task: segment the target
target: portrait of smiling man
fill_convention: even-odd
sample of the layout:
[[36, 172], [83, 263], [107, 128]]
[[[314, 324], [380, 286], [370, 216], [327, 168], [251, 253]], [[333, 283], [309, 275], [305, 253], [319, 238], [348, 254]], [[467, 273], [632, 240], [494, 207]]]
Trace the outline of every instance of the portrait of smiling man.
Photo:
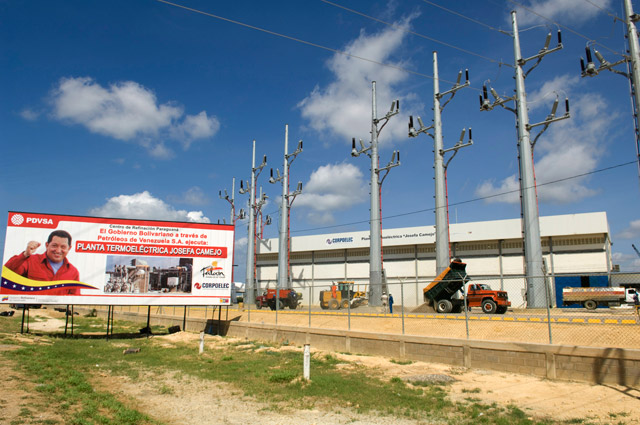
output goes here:
[[[45, 245], [45, 252], [41, 254], [35, 253], [41, 244], [36, 241], [29, 241], [24, 251], [10, 258], [5, 265], [8, 268], [14, 272], [29, 279], [41, 281], [55, 281], [66, 280], [79, 281], [79, 271], [66, 259], [67, 255], [71, 249], [72, 238], [70, 234], [63, 230], [55, 230], [49, 236]], [[75, 293], [74, 289], [69, 289], [69, 294]]]

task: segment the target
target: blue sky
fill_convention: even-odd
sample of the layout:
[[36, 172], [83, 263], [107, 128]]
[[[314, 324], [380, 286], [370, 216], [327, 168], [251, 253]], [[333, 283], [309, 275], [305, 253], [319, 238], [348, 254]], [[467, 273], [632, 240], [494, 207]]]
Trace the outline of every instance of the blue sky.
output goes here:
[[[518, 189], [517, 139], [513, 114], [500, 108], [480, 113], [478, 97], [484, 82], [506, 98], [514, 91], [512, 38], [497, 30], [510, 31], [509, 12], [517, 7], [523, 57], [537, 54], [550, 30], [554, 47], [557, 26], [511, 1], [334, 0], [284, 1], [273, 2], [179, 0], [179, 4], [203, 13], [152, 0], [95, 2], [73, 1], [0, 1], [0, 97], [0, 122], [4, 150], [0, 184], [0, 210], [188, 221], [229, 221], [229, 206], [217, 193], [250, 178], [252, 140], [256, 140], [257, 163], [266, 153], [268, 164], [257, 183], [270, 198], [263, 211], [274, 218], [264, 237], [277, 237], [280, 185], [268, 184], [269, 168], [282, 170], [285, 124], [289, 125], [290, 150], [302, 138], [305, 148], [291, 166], [291, 182], [303, 181], [304, 190], [292, 205], [292, 236], [369, 229], [369, 158], [351, 158], [351, 137], [369, 140], [371, 109], [371, 80], [377, 82], [379, 116], [385, 115], [393, 99], [400, 99], [400, 113], [391, 119], [381, 134], [381, 165], [389, 160], [394, 149], [400, 151], [402, 165], [391, 170], [382, 187], [383, 227], [434, 225], [433, 140], [425, 135], [407, 138], [407, 117], [419, 115], [428, 126], [432, 118], [433, 76], [432, 51], [438, 52], [441, 91], [448, 90], [460, 70], [469, 69], [471, 87], [461, 90], [443, 111], [444, 146], [453, 147], [463, 128], [473, 127], [474, 146], [461, 150], [448, 168], [448, 187], [451, 223], [520, 217], [518, 195], [493, 196]], [[526, 7], [561, 25], [564, 50], [548, 55], [526, 80], [531, 123], [544, 120], [556, 96], [570, 98], [572, 118], [552, 125], [535, 145], [536, 176], [538, 187], [540, 215], [607, 211], [612, 236], [614, 260], [624, 270], [640, 270], [640, 262], [630, 244], [640, 245], [640, 187], [628, 80], [608, 71], [594, 78], [580, 78], [579, 60], [590, 39], [611, 63], [625, 50], [624, 25], [611, 16], [624, 16], [620, 0], [521, 0]], [[236, 280], [243, 280], [246, 249], [246, 222], [237, 222]], [[248, 196], [236, 194], [237, 208], [245, 206]]]

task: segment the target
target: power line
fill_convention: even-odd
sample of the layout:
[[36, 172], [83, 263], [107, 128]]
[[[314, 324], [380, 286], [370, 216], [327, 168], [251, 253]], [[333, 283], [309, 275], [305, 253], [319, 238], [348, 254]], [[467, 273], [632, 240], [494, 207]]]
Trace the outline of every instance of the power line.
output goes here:
[[[636, 160], [624, 163], [618, 164], [592, 171], [571, 176], [546, 182], [535, 185], [539, 187], [558, 183], [599, 173], [626, 166], [633, 164], [636, 165]], [[521, 189], [512, 190], [503, 192], [449, 204], [449, 206], [457, 206], [504, 196], [515, 193], [519, 193]], [[370, 220], [361, 220], [358, 221], [328, 226], [324, 226], [298, 230], [291, 230], [290, 233], [297, 233], [314, 231], [342, 227], [360, 224], [369, 223]], [[401, 217], [428, 212], [435, 211], [435, 208], [428, 208], [419, 210], [382, 217], [382, 220], [386, 220]]]
[[[297, 38], [238, 21], [227, 18], [217, 15], [192, 8], [165, 0], [155, 0], [157, 1], [172, 6], [217, 19], [247, 28], [259, 31], [289, 40], [328, 51], [386, 67], [394, 69], [429, 79], [433, 79], [433, 76], [425, 74], [395, 65], [377, 61], [360, 56], [344, 51], [328, 47], [322, 45]], [[448, 82], [453, 84], [455, 82]]]
[[[552, 19], [540, 14], [536, 12], [530, 8], [517, 1], [513, 0], [508, 0], [508, 1], [521, 7], [531, 13], [543, 19], [548, 21], [561, 28], [563, 28], [576, 35], [588, 41], [593, 41], [593, 39], [565, 25], [563, 25]], [[599, 45], [613, 53], [620, 56], [625, 56], [625, 55], [614, 50], [602, 44], [603, 43], [595, 42]]]
[[583, 0], [595, 7], [606, 13], [609, 16], [613, 18], [615, 19], [613, 20], [618, 20], [622, 22], [624, 21], [621, 19], [616, 15], [605, 8], [590, 0]]
[[446, 11], [450, 13], [485, 27], [491, 30], [498, 32], [502, 34], [509, 34], [508, 32], [491, 26], [485, 23], [475, 19], [469, 17], [453, 10], [449, 9], [437, 4], [427, 0], [422, 0], [423, 2], [428, 4]]
[[378, 22], [396, 29], [425, 39], [463, 52], [486, 60], [501, 65], [513, 66], [512, 65], [479, 54], [456, 46], [434, 38], [409, 30], [407, 30], [397, 25], [382, 20], [355, 10], [327, 0], [319, 0], [325, 3], [369, 19]]

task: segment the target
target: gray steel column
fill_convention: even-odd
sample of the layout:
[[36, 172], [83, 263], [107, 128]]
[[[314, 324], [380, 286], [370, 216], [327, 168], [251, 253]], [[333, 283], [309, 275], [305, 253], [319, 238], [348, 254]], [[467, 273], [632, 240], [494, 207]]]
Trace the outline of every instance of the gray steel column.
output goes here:
[[372, 114], [371, 137], [371, 177], [370, 188], [371, 192], [370, 207], [370, 254], [369, 305], [378, 306], [382, 305], [382, 275], [381, 230], [380, 207], [380, 193], [377, 169], [379, 164], [378, 151], [378, 140], [376, 96], [376, 82], [372, 81]]
[[250, 291], [249, 302], [254, 304], [258, 288], [254, 287], [253, 271], [254, 265], [254, 253], [255, 223], [255, 214], [254, 210], [255, 196], [255, 140], [253, 140], [252, 165], [250, 188], [249, 211], [248, 237], [247, 250], [246, 273], [246, 288]]
[[[629, 44], [629, 51], [631, 58], [630, 62], [631, 67], [630, 71], [633, 88], [635, 106], [634, 110], [636, 130], [636, 139], [637, 146], [640, 146], [640, 136], [637, 132], [640, 131], [638, 125], [640, 124], [638, 114], [638, 108], [640, 108], [640, 48], [635, 24], [632, 18], [634, 14], [632, 6], [631, 0], [624, 0], [625, 16], [625, 20], [627, 27], [627, 36]], [[638, 160], [639, 176], [640, 174], [640, 152], [637, 152]]]
[[282, 185], [282, 193], [280, 221], [279, 244], [277, 288], [288, 288], [288, 266], [287, 268], [288, 258], [288, 203], [289, 184], [288, 167], [288, 125], [285, 125], [285, 134], [284, 155]]
[[437, 52], [433, 51], [433, 74], [434, 94], [433, 98], [434, 122], [434, 164], [435, 186], [436, 242], [436, 277], [450, 265], [449, 235], [447, 217], [446, 188], [445, 190], [446, 180], [445, 175], [442, 131], [441, 110], [439, 94], [440, 94], [438, 72]]
[[235, 178], [234, 176], [232, 180], [231, 203], [231, 207], [232, 205], [230, 216], [230, 223], [234, 225], [234, 231], [235, 229], [235, 202], [234, 204], [235, 198]]
[[516, 89], [516, 100], [518, 120], [518, 138], [520, 169], [520, 176], [524, 234], [524, 240], [527, 286], [527, 306], [531, 308], [540, 308], [545, 307], [545, 289], [543, 275], [542, 246], [541, 248], [539, 216], [533, 166], [533, 155], [528, 126], [529, 122], [521, 54], [516, 12], [512, 10], [511, 15], [513, 27]]

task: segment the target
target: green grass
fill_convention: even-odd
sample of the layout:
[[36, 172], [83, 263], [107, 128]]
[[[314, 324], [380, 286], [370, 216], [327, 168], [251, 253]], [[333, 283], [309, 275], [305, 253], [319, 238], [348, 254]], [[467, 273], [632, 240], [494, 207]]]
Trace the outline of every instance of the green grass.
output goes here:
[[[336, 406], [331, 409], [350, 408], [359, 412], [401, 418], [410, 418], [450, 424], [494, 424], [524, 425], [562, 423], [532, 420], [518, 408], [483, 404], [475, 398], [455, 403], [448, 398], [448, 384], [423, 382], [407, 383], [398, 378], [384, 379], [373, 376], [370, 371], [358, 366], [345, 369], [336, 365], [346, 363], [332, 355], [311, 355], [311, 381], [302, 380], [303, 360], [302, 352], [258, 350], [277, 346], [262, 342], [242, 341], [198, 354], [198, 341], [188, 344], [179, 344], [173, 347], [162, 347], [151, 339], [124, 340], [126, 344], [141, 348], [139, 353], [123, 356], [122, 340], [80, 337], [77, 330], [74, 338], [49, 337], [51, 344], [25, 345], [20, 349], [0, 354], [17, 361], [36, 385], [36, 389], [56, 404], [66, 423], [81, 425], [88, 424], [156, 424], [151, 418], [118, 400], [107, 388], [95, 388], [91, 383], [94, 373], [120, 374], [136, 379], [148, 372], [154, 373], [171, 372], [176, 380], [187, 381], [193, 377], [208, 381], [229, 383], [242, 395], [254, 397], [276, 411], [283, 406], [312, 409], [318, 406]], [[74, 321], [78, 329], [99, 329], [100, 319], [89, 317], [75, 317]], [[0, 322], [0, 333], [19, 331], [19, 317]], [[136, 332], [142, 325], [115, 321], [115, 333]], [[156, 388], [159, 394], [173, 394], [172, 388], [160, 382]], [[477, 393], [480, 389], [471, 389], [467, 393]]]

